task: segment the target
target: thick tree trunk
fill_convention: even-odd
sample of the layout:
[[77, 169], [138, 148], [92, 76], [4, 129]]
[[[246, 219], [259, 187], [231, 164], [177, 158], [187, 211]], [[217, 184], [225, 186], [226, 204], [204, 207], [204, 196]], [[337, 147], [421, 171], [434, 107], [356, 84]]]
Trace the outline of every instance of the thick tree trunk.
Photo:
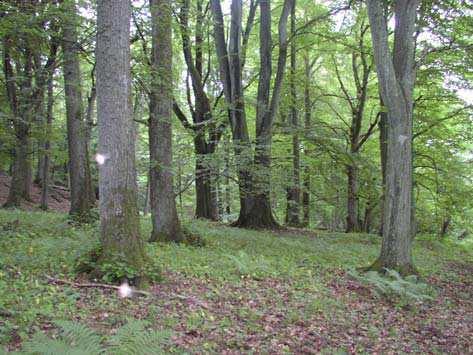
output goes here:
[[386, 268], [395, 269], [402, 274], [407, 274], [415, 272], [412, 260], [412, 222], [413, 218], [412, 201], [412, 125], [413, 91], [415, 80], [415, 67], [414, 58], [415, 52], [413, 36], [419, 0], [397, 0], [394, 5], [396, 22], [393, 54], [391, 57], [388, 40], [387, 21], [382, 2], [368, 0], [368, 12], [371, 28], [374, 56], [377, 69], [381, 97], [387, 109], [386, 176], [386, 186], [384, 202], [383, 223], [383, 239], [380, 257], [371, 268], [378, 270], [382, 270]]
[[87, 136], [87, 128], [83, 116], [81, 77], [77, 31], [77, 19], [76, 10], [74, 5], [71, 1], [68, 6], [69, 13], [63, 25], [63, 45], [64, 59], [63, 64], [66, 106], [67, 128], [69, 160], [69, 171], [71, 198], [70, 216], [74, 219], [80, 221], [87, 221], [91, 219], [90, 211], [94, 204], [91, 178], [90, 171]]
[[151, 60], [152, 70], [152, 78], [150, 102], [149, 137], [151, 167], [150, 172], [150, 189], [153, 229], [150, 241], [160, 241], [179, 242], [183, 240], [183, 235], [178, 217], [173, 187], [172, 156], [172, 111], [173, 99], [172, 68], [172, 4], [170, 0], [150, 0], [150, 7], [152, 18], [152, 56]]
[[[289, 226], [298, 227], [300, 226], [300, 202], [301, 198], [300, 179], [300, 153], [299, 130], [299, 119], [296, 105], [297, 101], [296, 82], [296, 42], [294, 39], [291, 43], [290, 64], [291, 71], [290, 82], [291, 104], [292, 151], [293, 155], [292, 159], [293, 167], [293, 176], [291, 185], [289, 188], [287, 202], [287, 223]], [[291, 16], [291, 35], [295, 36], [295, 12], [296, 0], [292, 1]]]
[[96, 49], [97, 71], [97, 105], [99, 136], [99, 150], [97, 158], [99, 166], [101, 241], [103, 249], [102, 262], [109, 263], [120, 262], [132, 268], [140, 274], [145, 257], [144, 244], [140, 234], [139, 216], [137, 202], [137, 187], [135, 177], [135, 162], [134, 129], [131, 104], [130, 35], [131, 3], [129, 0], [98, 1], [97, 12], [97, 45]]
[[208, 161], [212, 153], [209, 148], [207, 143], [205, 142], [205, 138], [198, 134], [194, 139], [194, 144], [196, 155], [196, 161], [195, 174], [196, 178], [195, 182], [196, 194], [196, 205], [195, 214], [196, 218], [200, 218], [218, 221], [218, 202], [216, 198], [215, 191], [214, 180], [215, 176], [212, 165]]

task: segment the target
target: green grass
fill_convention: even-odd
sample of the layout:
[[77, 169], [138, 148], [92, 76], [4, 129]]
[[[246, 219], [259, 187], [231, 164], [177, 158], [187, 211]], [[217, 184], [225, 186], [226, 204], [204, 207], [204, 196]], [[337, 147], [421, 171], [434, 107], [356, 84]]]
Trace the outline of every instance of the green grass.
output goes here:
[[[336, 300], [330, 295], [328, 283], [338, 274], [356, 267], [367, 266], [379, 255], [380, 238], [376, 235], [317, 232], [316, 236], [298, 235], [293, 232], [268, 232], [243, 230], [201, 221], [189, 221], [184, 224], [187, 229], [202, 236], [206, 243], [205, 248], [171, 244], [147, 244], [148, 252], [154, 263], [161, 267], [165, 276], [173, 273], [192, 280], [203, 280], [210, 284], [206, 296], [213, 300], [225, 296], [229, 286], [250, 287], [247, 295], [233, 294], [234, 298], [243, 297], [258, 299], [260, 290], [251, 288], [259, 282], [274, 279], [288, 287], [291, 301], [302, 303], [302, 309], [287, 309], [287, 316], [283, 324], [292, 324], [298, 319], [307, 319], [328, 309], [342, 314], [348, 310], [340, 299]], [[46, 324], [61, 320], [82, 319], [98, 328], [108, 329], [123, 324], [124, 315], [112, 311], [118, 307], [123, 307], [123, 303], [98, 290], [91, 290], [85, 297], [82, 290], [65, 286], [59, 287], [47, 283], [46, 274], [61, 278], [75, 278], [74, 264], [77, 256], [86, 253], [98, 240], [97, 224], [80, 227], [69, 224], [66, 214], [12, 211], [0, 210], [0, 310], [11, 314], [0, 321], [0, 344], [14, 344], [28, 338]], [[462, 277], [448, 267], [451, 262], [473, 263], [473, 249], [470, 242], [458, 242], [451, 240], [439, 241], [426, 237], [418, 237], [414, 244], [414, 261], [422, 277], [437, 276], [442, 280], [451, 281]], [[233, 324], [228, 315], [219, 318], [215, 315], [194, 311], [184, 316], [185, 326], [193, 331], [211, 329], [217, 323], [223, 329]], [[161, 318], [161, 326], [178, 327], [179, 320], [172, 315], [160, 317], [161, 305], [147, 305], [148, 317]], [[262, 313], [246, 307], [238, 309], [248, 320], [251, 333], [260, 330]], [[90, 319], [94, 312], [108, 308], [113, 315], [100, 324]], [[278, 303], [278, 291], [267, 289], [265, 294], [269, 299], [274, 296], [276, 307], [287, 308], [283, 300]], [[144, 237], [148, 236], [151, 228], [148, 220], [142, 220], [142, 232]], [[202, 349], [209, 347], [213, 350], [218, 344], [205, 342]], [[93, 302], [84, 304], [79, 301], [93, 296]]]

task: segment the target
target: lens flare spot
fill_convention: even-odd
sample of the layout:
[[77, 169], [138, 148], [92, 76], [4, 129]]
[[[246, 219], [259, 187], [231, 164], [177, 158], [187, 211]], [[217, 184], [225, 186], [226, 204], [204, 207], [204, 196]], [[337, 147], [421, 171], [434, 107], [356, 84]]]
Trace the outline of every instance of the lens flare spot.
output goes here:
[[118, 290], [118, 292], [121, 298], [126, 298], [131, 296], [133, 291], [132, 289], [126, 281], [125, 282], [121, 284]]
[[95, 159], [97, 163], [97, 164], [102, 165], [106, 162], [107, 158], [107, 156], [103, 154], [98, 153], [95, 155]]

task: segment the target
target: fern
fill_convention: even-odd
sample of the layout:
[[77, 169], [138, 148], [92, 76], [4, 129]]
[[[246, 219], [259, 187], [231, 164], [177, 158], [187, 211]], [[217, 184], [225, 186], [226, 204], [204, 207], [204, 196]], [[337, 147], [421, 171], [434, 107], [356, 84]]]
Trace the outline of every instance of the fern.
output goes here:
[[118, 330], [116, 334], [107, 341], [103, 342], [101, 337], [92, 330], [83, 324], [66, 321], [58, 322], [57, 323], [61, 330], [56, 338], [53, 339], [40, 332], [35, 334], [29, 341], [25, 343], [21, 352], [15, 354], [28, 355], [97, 355], [101, 354], [120, 355], [137, 355], [142, 354], [157, 355], [164, 354], [163, 345], [167, 344], [171, 334], [169, 331], [155, 331], [146, 329], [147, 323], [143, 321], [131, 320]]
[[433, 290], [426, 284], [418, 280], [417, 276], [413, 275], [403, 278], [396, 270], [386, 269], [386, 273], [385, 277], [374, 271], [371, 271], [361, 274], [354, 270], [349, 270], [349, 275], [358, 281], [368, 286], [379, 296], [383, 296], [391, 300], [397, 301], [400, 305], [407, 306], [413, 303], [430, 301], [434, 299], [433, 294]]
[[76, 355], [89, 355], [102, 354], [105, 350], [101, 343], [101, 338], [89, 328], [83, 324], [66, 321], [62, 321], [57, 323], [57, 324], [62, 330], [57, 339], [51, 339], [42, 333], [36, 333], [31, 340], [24, 344], [23, 350], [20, 354], [29, 354], [34, 355], [38, 354], [51, 355], [67, 354]]
[[109, 351], [106, 353], [117, 355], [135, 355], [144, 354], [155, 355], [164, 354], [165, 352], [162, 347], [167, 343], [171, 335], [169, 331], [162, 331], [146, 330], [147, 323], [143, 321], [133, 320], [129, 320], [125, 325], [121, 327], [115, 335], [109, 340]]

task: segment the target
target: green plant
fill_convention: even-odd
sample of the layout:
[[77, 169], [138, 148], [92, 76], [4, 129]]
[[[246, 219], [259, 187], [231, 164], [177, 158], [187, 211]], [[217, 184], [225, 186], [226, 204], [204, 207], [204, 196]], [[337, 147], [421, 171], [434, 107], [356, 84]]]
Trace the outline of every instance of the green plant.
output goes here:
[[402, 306], [408, 306], [420, 302], [430, 301], [434, 299], [434, 293], [431, 287], [425, 283], [421, 282], [416, 275], [411, 275], [403, 278], [396, 270], [386, 269], [385, 276], [375, 271], [369, 271], [365, 273], [360, 273], [354, 270], [349, 270], [349, 275], [358, 281], [370, 287], [379, 296], [383, 296], [397, 303]]
[[16, 354], [23, 355], [61, 355], [65, 354], [80, 355], [90, 355], [107, 354], [114, 355], [165, 354], [163, 346], [167, 345], [171, 334], [169, 331], [156, 331], [147, 329], [147, 322], [134, 320], [129, 321], [118, 330], [115, 335], [108, 338], [104, 338], [88, 327], [82, 324], [68, 321], [61, 321], [56, 323], [59, 327], [59, 331], [56, 338], [52, 338], [47, 336], [41, 332], [36, 333], [29, 341], [24, 344], [23, 350]]

